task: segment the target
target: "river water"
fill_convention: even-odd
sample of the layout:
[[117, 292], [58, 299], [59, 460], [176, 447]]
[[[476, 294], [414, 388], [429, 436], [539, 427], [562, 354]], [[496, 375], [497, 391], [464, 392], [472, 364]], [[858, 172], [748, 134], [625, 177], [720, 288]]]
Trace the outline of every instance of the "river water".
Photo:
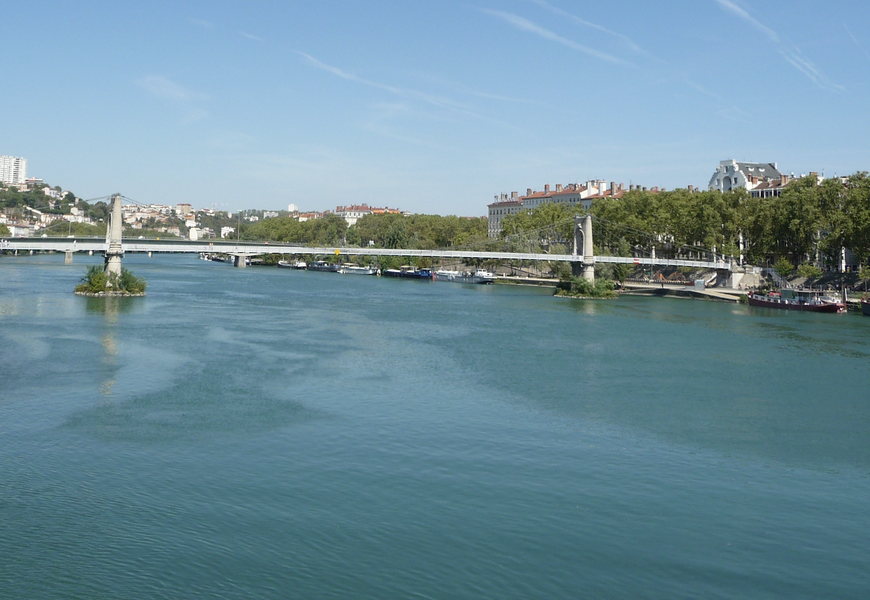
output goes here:
[[70, 292], [94, 256], [64, 267], [62, 254], [0, 259], [0, 598], [866, 598], [870, 582], [870, 319], [849, 315], [798, 314], [699, 301], [634, 298], [597, 302], [554, 298], [544, 289], [408, 281], [266, 268], [237, 269], [187, 256], [126, 256], [124, 265], [149, 281], [147, 298], [110, 301], [76, 297]]

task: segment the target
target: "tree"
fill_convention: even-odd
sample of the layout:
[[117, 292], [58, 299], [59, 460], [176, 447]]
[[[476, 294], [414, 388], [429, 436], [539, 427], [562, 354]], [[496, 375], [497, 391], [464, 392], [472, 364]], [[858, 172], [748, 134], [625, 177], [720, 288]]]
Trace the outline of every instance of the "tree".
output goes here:
[[808, 280], [813, 280], [821, 277], [824, 271], [820, 268], [808, 263], [804, 263], [797, 268], [797, 272], [799, 276]]
[[848, 178], [846, 186], [845, 211], [849, 221], [849, 225], [844, 245], [849, 248], [858, 259], [860, 263], [865, 263], [870, 257], [870, 179], [867, 172], [858, 172]]
[[782, 256], [774, 265], [774, 269], [780, 277], [785, 278], [792, 274], [794, 267], [790, 261], [786, 257]]
[[772, 208], [771, 233], [779, 243], [780, 249], [792, 255], [792, 264], [797, 264], [813, 249], [821, 223], [820, 191], [815, 176], [808, 176], [792, 182], [783, 192], [781, 196], [768, 199]]
[[867, 281], [870, 280], [870, 266], [862, 265], [859, 270], [858, 276], [860, 280], [864, 281], [864, 291], [867, 292]]

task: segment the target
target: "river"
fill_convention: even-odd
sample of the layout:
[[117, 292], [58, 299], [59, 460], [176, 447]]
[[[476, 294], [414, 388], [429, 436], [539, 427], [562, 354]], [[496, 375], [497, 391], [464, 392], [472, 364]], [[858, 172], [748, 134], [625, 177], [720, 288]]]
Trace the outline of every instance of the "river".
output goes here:
[[0, 598], [45, 598], [865, 598], [870, 583], [870, 319], [857, 316], [804, 314], [701, 301], [629, 297], [610, 302], [558, 299], [542, 288], [412, 281], [258, 267], [239, 269], [186, 256], [126, 256], [124, 265], [149, 282], [144, 299], [106, 300], [75, 297], [71, 290], [95, 257], [78, 256], [70, 267], [59, 254], [0, 259]]

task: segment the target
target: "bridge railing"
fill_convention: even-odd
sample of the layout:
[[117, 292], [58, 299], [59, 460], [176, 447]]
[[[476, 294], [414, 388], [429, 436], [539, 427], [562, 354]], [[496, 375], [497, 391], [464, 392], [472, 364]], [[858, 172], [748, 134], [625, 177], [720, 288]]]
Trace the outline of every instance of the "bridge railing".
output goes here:
[[[313, 247], [263, 242], [234, 242], [169, 240], [125, 239], [123, 243], [124, 252], [218, 253], [249, 256], [272, 253], [279, 254], [322, 255], [395, 256], [436, 258], [524, 261], [543, 261], [583, 263], [583, 256], [570, 254], [550, 254], [460, 250], [395, 249], [360, 247]], [[12, 238], [7, 241], [7, 249], [68, 252], [105, 252], [107, 245], [103, 238]], [[724, 269], [730, 268], [730, 263], [722, 260], [710, 261], [636, 257], [594, 256], [594, 262], [660, 266]]]

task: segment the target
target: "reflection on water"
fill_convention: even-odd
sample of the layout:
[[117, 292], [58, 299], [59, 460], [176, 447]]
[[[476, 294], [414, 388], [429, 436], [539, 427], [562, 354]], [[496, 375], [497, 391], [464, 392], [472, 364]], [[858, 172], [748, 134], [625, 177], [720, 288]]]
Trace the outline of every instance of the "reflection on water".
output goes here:
[[86, 297], [86, 310], [90, 313], [104, 314], [109, 322], [114, 323], [118, 315], [131, 312], [135, 307], [137, 302], [142, 302], [145, 298], [106, 297], [102, 298], [96, 297]]
[[104, 370], [107, 374], [99, 387], [100, 395], [106, 398], [111, 398], [116, 383], [118, 368], [116, 364], [119, 354], [119, 350], [115, 337], [120, 315], [130, 313], [141, 298], [107, 297], [102, 298], [86, 297], [86, 312], [93, 314], [98, 314], [104, 316], [103, 325], [105, 329], [101, 337], [103, 350], [102, 363], [106, 366]]

